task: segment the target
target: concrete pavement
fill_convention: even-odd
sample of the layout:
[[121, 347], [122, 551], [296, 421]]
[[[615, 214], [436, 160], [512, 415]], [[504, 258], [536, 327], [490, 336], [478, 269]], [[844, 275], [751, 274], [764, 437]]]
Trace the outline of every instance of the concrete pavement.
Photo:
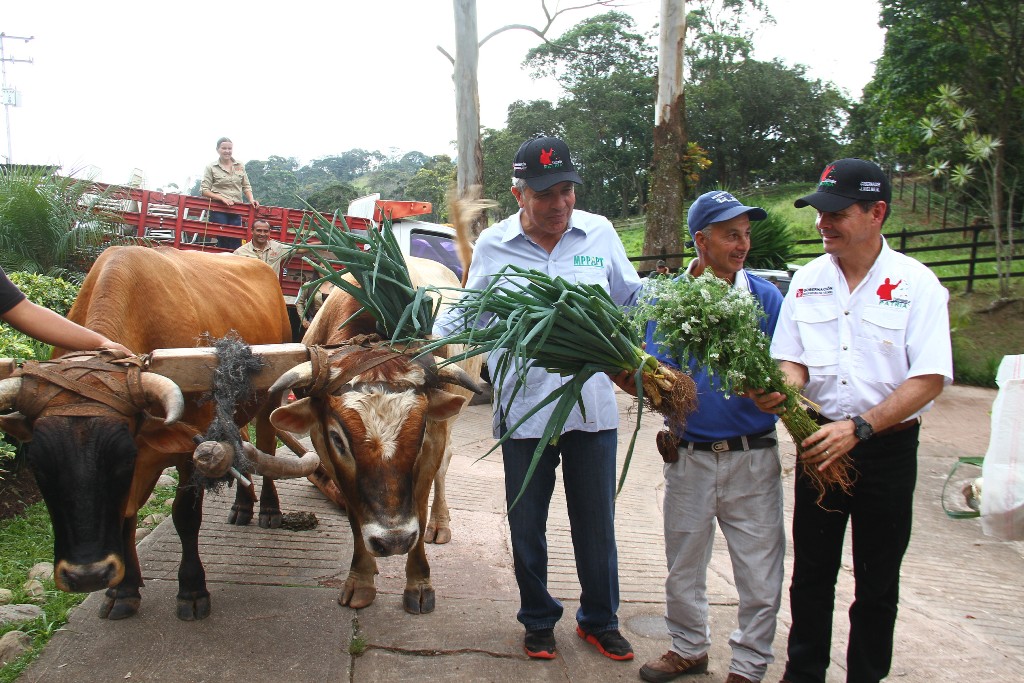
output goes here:
[[[562, 496], [557, 487], [549, 526], [550, 586], [565, 604], [565, 615], [555, 631], [560, 655], [554, 661], [530, 661], [521, 650], [522, 628], [515, 619], [518, 603], [505, 520], [500, 454], [477, 460], [491, 446], [489, 406], [471, 406], [455, 427], [456, 453], [447, 477], [454, 538], [449, 545], [428, 547], [438, 607], [430, 615], [410, 616], [401, 609], [405, 557], [381, 559], [377, 600], [369, 609], [351, 610], [335, 603], [351, 556], [348, 522], [304, 480], [279, 483], [285, 511], [313, 511], [321, 522], [316, 529], [299, 532], [230, 526], [224, 523], [233, 493], [207, 497], [201, 549], [212, 595], [212, 616], [201, 622], [180, 622], [173, 616], [179, 543], [169, 519], [138, 546], [146, 580], [140, 614], [119, 623], [97, 619], [99, 594], [90, 596], [21, 679], [34, 682], [161, 681], [176, 683], [207, 681], [586, 681], [638, 680], [639, 665], [662, 654], [669, 644], [663, 621], [665, 566], [661, 518], [662, 464], [652, 444], [657, 420], [645, 420], [617, 511], [623, 632], [637, 650], [635, 662], [611, 662], [575, 636], [573, 616], [579, 591]], [[953, 386], [947, 389], [923, 427], [913, 537], [904, 565], [895, 659], [891, 679], [913, 683], [937, 680], [1019, 680], [1024, 657], [1024, 544], [997, 542], [983, 535], [977, 520], [953, 521], [944, 515], [938, 498], [947, 472], [959, 455], [983, 455], [988, 443], [989, 412], [995, 391]], [[685, 677], [694, 683], [724, 680], [729, 667], [728, 636], [734, 625], [736, 600], [727, 550], [719, 535], [708, 574], [713, 644], [709, 674]], [[828, 682], [844, 681], [844, 644], [853, 585], [848, 546], [837, 594], [833, 657]], [[793, 448], [783, 435], [787, 520], [791, 517]], [[623, 420], [620, 436], [623, 454], [633, 426], [629, 397], [620, 394]], [[783, 661], [789, 613], [785, 594], [776, 641], [776, 656]], [[766, 681], [779, 680], [782, 661], [771, 665]]]

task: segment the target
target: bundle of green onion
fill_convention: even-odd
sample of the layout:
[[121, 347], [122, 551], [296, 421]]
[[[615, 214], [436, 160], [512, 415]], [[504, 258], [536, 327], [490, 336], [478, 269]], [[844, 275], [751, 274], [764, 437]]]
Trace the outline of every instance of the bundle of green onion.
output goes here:
[[[458, 305], [460, 332], [425, 345], [423, 352], [444, 344], [465, 344], [468, 350], [449, 359], [449, 363], [480, 353], [501, 352], [495, 368], [497, 377], [516, 372], [516, 383], [510, 397], [496, 393], [494, 401], [511, 401], [525, 385], [527, 368], [536, 366], [572, 379], [532, 408], [520, 421], [510, 427], [495, 448], [527, 419], [551, 403], [556, 405], [539, 443], [526, 478], [528, 482], [546, 444], [556, 442], [574, 406], [580, 404], [583, 385], [597, 373], [621, 374], [624, 370], [633, 376], [640, 406], [637, 417], [637, 431], [644, 405], [682, 424], [695, 405], [695, 387], [689, 377], [661, 364], [641, 349], [641, 340], [603, 287], [569, 281], [509, 264], [493, 277], [489, 286], [482, 291], [466, 290]], [[637, 434], [634, 430], [619, 483], [621, 491]]]
[[[379, 230], [351, 231], [343, 217], [336, 214], [332, 221], [314, 210], [310, 217], [304, 218], [296, 243], [311, 250], [312, 257], [302, 259], [319, 273], [320, 277], [303, 286], [318, 289], [323, 282], [328, 281], [350, 294], [361, 306], [361, 310], [343, 323], [347, 323], [366, 312], [375, 319], [378, 333], [387, 340], [422, 339], [430, 334], [440, 303], [440, 297], [430, 297], [431, 289], [412, 286], [406, 262], [392, 230], [392, 222], [385, 217]], [[340, 221], [344, 229], [339, 229], [335, 223]]]
[[[756, 299], [721, 279], [709, 269], [697, 278], [684, 277], [676, 279], [660, 278], [651, 281], [631, 315], [634, 329], [641, 333], [650, 321], [656, 322], [658, 344], [673, 356], [682, 359], [692, 358], [718, 376], [720, 388], [725, 395], [750, 388], [782, 393], [785, 397], [781, 419], [793, 438], [799, 453], [801, 443], [820, 428], [804, 408], [809, 402], [800, 395], [799, 389], [786, 383], [784, 374], [770, 355], [770, 340], [758, 326], [765, 314]], [[802, 468], [819, 493], [819, 502], [828, 488], [835, 486], [847, 492], [851, 484], [851, 460], [845, 455], [823, 472], [812, 466]]]

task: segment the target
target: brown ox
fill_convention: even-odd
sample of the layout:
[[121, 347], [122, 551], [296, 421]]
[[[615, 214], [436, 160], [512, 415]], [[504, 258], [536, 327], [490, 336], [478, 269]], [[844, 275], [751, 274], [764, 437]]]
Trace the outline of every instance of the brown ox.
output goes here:
[[[136, 513], [149, 497], [164, 467], [177, 466], [180, 479], [171, 514], [182, 545], [176, 615], [185, 621], [207, 617], [211, 605], [197, 543], [202, 513], [202, 488], [188, 485], [193, 472], [193, 435], [209, 426], [215, 406], [198, 404], [198, 395], [183, 396], [175, 383], [156, 374], [142, 372], [143, 380], [177, 394], [178, 408], [160, 412], [158, 405], [137, 404], [119, 412], [107, 411], [95, 399], [67, 391], [59, 394], [36, 414], [3, 416], [3, 428], [31, 442], [26, 454], [51, 515], [55, 537], [55, 583], [62, 590], [80, 593], [107, 588], [100, 616], [117, 620], [136, 613], [140, 604], [142, 580], [135, 547]], [[110, 247], [94, 263], [68, 317], [142, 354], [158, 348], [194, 347], [203, 344], [202, 336], [222, 337], [234, 329], [249, 344], [289, 342], [290, 330], [282, 294], [273, 271], [259, 260], [175, 250], [170, 248]], [[269, 408], [254, 401], [240, 408], [236, 421], [242, 425], [259, 412], [256, 447], [273, 453], [274, 432], [269, 422]], [[260, 526], [280, 526], [279, 500], [272, 479], [264, 479], [260, 510]], [[240, 486], [230, 522], [247, 524], [253, 513], [253, 500]], [[9, 408], [15, 400], [20, 408], [29, 397], [18, 396], [21, 378], [4, 379], [0, 403]], [[184, 424], [171, 422], [183, 410]], [[53, 367], [74, 365], [68, 360]], [[152, 414], [170, 416], [166, 422]]]
[[[431, 523], [438, 542], [448, 541], [448, 512], [444, 496], [444, 474], [450, 458], [449, 437], [453, 419], [473, 392], [479, 393], [480, 359], [436, 369], [431, 358], [422, 363], [412, 360], [415, 353], [401, 354], [373, 344], [351, 343], [329, 363], [329, 376], [315, 377], [311, 363], [299, 366], [280, 378], [271, 392], [288, 387], [313, 387], [307, 397], [274, 411], [271, 420], [277, 429], [310, 434], [313, 445], [327, 471], [343, 493], [354, 538], [354, 550], [350, 571], [338, 603], [359, 609], [372, 603], [375, 593], [376, 557], [408, 553], [403, 603], [406, 611], [415, 614], [431, 612], [435, 605], [425, 548], [428, 500], [432, 483], [437, 482]], [[302, 340], [308, 346], [338, 344], [374, 332], [374, 321], [367, 315], [338, 330], [358, 309], [358, 304], [340, 288], [334, 288]], [[459, 286], [451, 270], [433, 261], [411, 257], [407, 259], [413, 285]]]

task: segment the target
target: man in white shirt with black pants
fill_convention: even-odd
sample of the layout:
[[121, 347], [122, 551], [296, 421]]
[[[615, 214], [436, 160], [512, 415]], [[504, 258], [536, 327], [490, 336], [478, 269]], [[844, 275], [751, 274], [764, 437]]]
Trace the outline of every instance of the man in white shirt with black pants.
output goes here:
[[[859, 159], [842, 159], [826, 166], [815, 192], [794, 202], [797, 207], [811, 206], [818, 210], [816, 224], [826, 252], [796, 273], [785, 299], [771, 349], [790, 382], [820, 408], [821, 430], [804, 442], [803, 462], [824, 470], [848, 452], [856, 472], [850, 493], [832, 489], [819, 504], [816, 491], [805, 476], [797, 476], [793, 526], [794, 567], [790, 593], [792, 619], [783, 681], [787, 683], [823, 683], [829, 663], [835, 591], [847, 521], [852, 523], [855, 599], [850, 609], [850, 634], [847, 652], [847, 682], [873, 683], [886, 677], [891, 665], [901, 563], [910, 539], [920, 418], [953, 377], [947, 303], [949, 294], [926, 265], [890, 249], [880, 231], [890, 212], [891, 185], [877, 164]], [[769, 411], [781, 401], [780, 393], [759, 395], [758, 406]]]

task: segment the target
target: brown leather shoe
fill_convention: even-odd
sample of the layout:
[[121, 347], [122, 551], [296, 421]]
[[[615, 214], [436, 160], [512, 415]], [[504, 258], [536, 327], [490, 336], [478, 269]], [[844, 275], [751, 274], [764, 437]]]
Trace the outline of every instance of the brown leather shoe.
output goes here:
[[760, 681], [755, 681], [744, 676], [733, 672], [730, 672], [725, 682], [726, 683], [760, 683]]
[[673, 680], [680, 676], [707, 672], [708, 665], [708, 657], [706, 653], [694, 659], [686, 659], [673, 651], [669, 651], [657, 660], [653, 660], [643, 665], [639, 672], [640, 678], [649, 683], [665, 683]]

